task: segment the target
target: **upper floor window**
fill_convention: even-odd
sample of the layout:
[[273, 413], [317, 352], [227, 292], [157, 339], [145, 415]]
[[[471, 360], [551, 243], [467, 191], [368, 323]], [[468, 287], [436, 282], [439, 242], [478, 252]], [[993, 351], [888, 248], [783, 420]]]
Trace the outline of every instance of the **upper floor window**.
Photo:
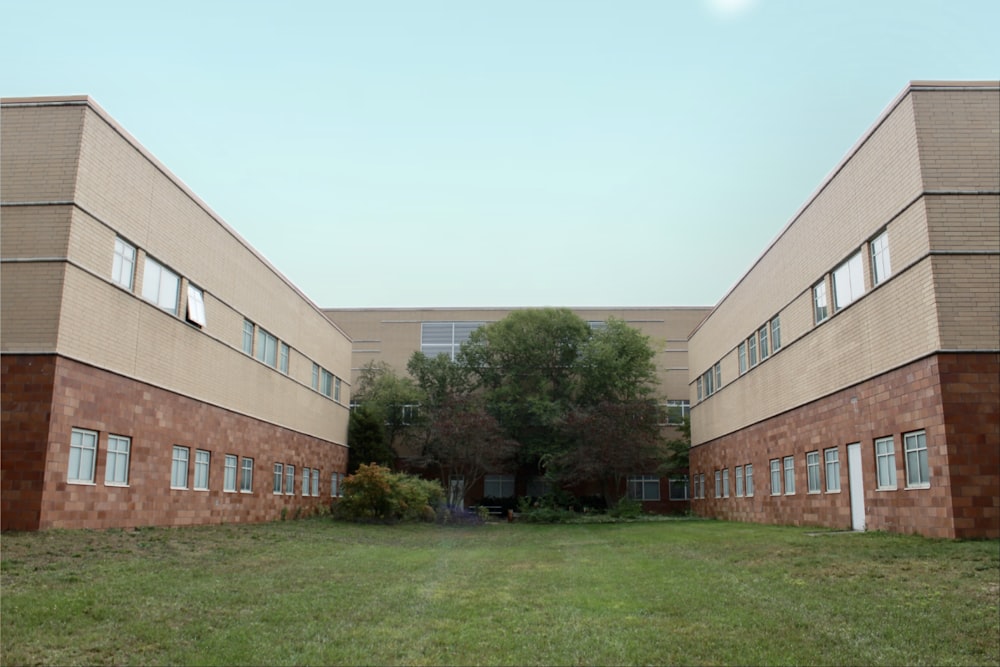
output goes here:
[[206, 325], [206, 320], [203, 290], [189, 283], [187, 291], [187, 319], [191, 322], [203, 327]]
[[177, 314], [180, 280], [179, 276], [147, 255], [145, 260], [142, 291], [143, 298], [153, 303], [159, 307], [173, 314]]
[[771, 335], [771, 346], [772, 352], [777, 352], [781, 347], [780, 324], [780, 316], [776, 316], [770, 321]]
[[769, 326], [765, 322], [765, 325], [759, 329], [758, 335], [759, 341], [759, 351], [760, 361], [764, 361], [769, 356], [770, 350], [768, 341], [769, 333]]
[[814, 322], [818, 324], [824, 321], [829, 315], [826, 284], [825, 278], [812, 287], [814, 311]]
[[421, 328], [421, 351], [429, 357], [445, 354], [454, 359], [462, 343], [467, 341], [472, 332], [484, 324], [483, 322], [423, 322]]
[[874, 285], [878, 285], [891, 276], [890, 256], [889, 252], [887, 230], [884, 231], [871, 241], [870, 246], [872, 277], [872, 281]]
[[750, 368], [757, 366], [757, 342], [756, 333], [748, 339], [748, 358]]
[[342, 381], [339, 377], [334, 377], [334, 400], [340, 401]]
[[128, 290], [131, 291], [133, 285], [136, 251], [135, 247], [120, 238], [115, 239], [114, 255], [112, 275], [113, 281]]
[[263, 329], [259, 327], [257, 337], [256, 358], [266, 364], [273, 367], [277, 365], [277, 338]]
[[321, 385], [320, 390], [322, 394], [328, 397], [332, 396], [333, 375], [325, 369], [321, 369]]
[[290, 350], [288, 345], [283, 342], [280, 342], [279, 347], [279, 369], [283, 374], [288, 374]]
[[746, 341], [739, 343], [738, 352], [739, 374], [742, 375], [747, 371], [747, 344]]
[[312, 372], [311, 385], [313, 390], [319, 391], [320, 366], [317, 363], [313, 362], [312, 367]]
[[248, 320], [244, 319], [243, 325], [242, 346], [243, 352], [252, 356], [253, 350], [254, 324]]
[[845, 307], [864, 294], [865, 290], [864, 283], [862, 254], [858, 252], [834, 270], [832, 275], [833, 279], [834, 305], [836, 312]]

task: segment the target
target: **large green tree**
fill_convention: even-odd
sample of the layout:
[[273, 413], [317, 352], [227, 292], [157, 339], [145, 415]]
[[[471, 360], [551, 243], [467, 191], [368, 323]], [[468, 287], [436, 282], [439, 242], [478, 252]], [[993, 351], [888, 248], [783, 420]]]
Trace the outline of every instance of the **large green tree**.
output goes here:
[[398, 376], [393, 368], [385, 362], [370, 362], [360, 372], [358, 382], [351, 399], [358, 406], [354, 409], [362, 409], [383, 425], [385, 440], [397, 455], [403, 454], [406, 449], [404, 441], [408, 434], [408, 427], [421, 421], [420, 406], [424, 400], [424, 394], [418, 385], [411, 378]]

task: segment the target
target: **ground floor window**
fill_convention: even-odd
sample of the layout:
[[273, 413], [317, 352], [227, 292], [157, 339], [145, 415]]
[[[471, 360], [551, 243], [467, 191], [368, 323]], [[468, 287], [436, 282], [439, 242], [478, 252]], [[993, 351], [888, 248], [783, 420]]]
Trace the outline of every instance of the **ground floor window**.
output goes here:
[[808, 493], [817, 493], [821, 492], [820, 473], [819, 451], [806, 453], [807, 473], [807, 479]]
[[878, 489], [897, 489], [894, 441], [892, 437], [883, 437], [875, 440], [875, 446], [877, 477]]
[[274, 463], [273, 484], [273, 493], [277, 494], [281, 494], [283, 489], [283, 463]]
[[302, 481], [302, 495], [306, 497], [310, 496], [311, 469], [307, 467], [303, 468]]
[[285, 495], [294, 495], [295, 466], [291, 465], [285, 465]]
[[668, 480], [668, 485], [669, 499], [673, 501], [681, 501], [689, 499], [689, 482], [687, 477], [673, 477]]
[[242, 460], [242, 471], [240, 483], [240, 493], [252, 493], [253, 465], [253, 459], [244, 457]]
[[319, 489], [320, 473], [319, 469], [314, 468], [312, 471], [312, 495], [317, 498], [320, 494]]
[[925, 431], [909, 433], [903, 435], [904, 443], [905, 461], [907, 480], [907, 487], [925, 487], [929, 485], [930, 479]]
[[193, 488], [196, 490], [208, 490], [209, 486], [210, 452], [206, 450], [196, 450]]
[[824, 450], [824, 457], [826, 469], [825, 471], [827, 492], [836, 492], [840, 491], [840, 476], [839, 455], [837, 447]]
[[170, 487], [178, 489], [186, 489], [187, 485], [189, 456], [190, 451], [188, 447], [178, 446], [173, 447], [171, 478]]
[[753, 464], [745, 464], [745, 495], [751, 498], [754, 494], [753, 469]]
[[94, 431], [73, 428], [71, 434], [71, 439], [69, 455], [69, 467], [67, 477], [68, 482], [83, 483], [94, 483], [98, 433]]
[[224, 467], [224, 492], [235, 492], [237, 484], [237, 456], [228, 454], [225, 456]]
[[487, 474], [484, 479], [484, 497], [495, 498], [504, 498], [513, 497], [515, 493], [514, 484], [515, 480], [513, 475], [499, 474]]
[[778, 459], [772, 459], [770, 462], [770, 473], [771, 495], [781, 495], [781, 461]]
[[785, 495], [793, 495], [795, 491], [794, 462], [794, 457], [790, 456], [783, 458], [784, 469]]
[[130, 438], [124, 436], [110, 435], [108, 439], [105, 485], [126, 486], [128, 482], [128, 477], [130, 446]]
[[643, 501], [656, 501], [660, 500], [660, 478], [654, 475], [633, 475], [628, 477], [628, 496], [630, 499]]
[[331, 474], [331, 497], [338, 498], [342, 496], [341, 488], [343, 477], [342, 473], [335, 472]]
[[735, 493], [736, 497], [740, 497], [744, 496], [744, 470], [743, 466], [735, 466]]

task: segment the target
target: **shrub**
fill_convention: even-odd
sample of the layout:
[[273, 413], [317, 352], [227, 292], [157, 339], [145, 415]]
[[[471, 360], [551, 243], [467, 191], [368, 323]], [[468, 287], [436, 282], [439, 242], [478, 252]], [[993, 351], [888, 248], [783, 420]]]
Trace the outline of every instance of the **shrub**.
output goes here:
[[609, 515], [616, 518], [638, 518], [642, 513], [642, 505], [640, 501], [627, 498], [621, 498], [608, 512]]
[[338, 501], [337, 512], [339, 517], [350, 520], [397, 521], [411, 521], [430, 520], [434, 515], [434, 508], [443, 503], [445, 493], [439, 483], [392, 471], [376, 464], [362, 464], [354, 474], [347, 477], [343, 483], [343, 497]]

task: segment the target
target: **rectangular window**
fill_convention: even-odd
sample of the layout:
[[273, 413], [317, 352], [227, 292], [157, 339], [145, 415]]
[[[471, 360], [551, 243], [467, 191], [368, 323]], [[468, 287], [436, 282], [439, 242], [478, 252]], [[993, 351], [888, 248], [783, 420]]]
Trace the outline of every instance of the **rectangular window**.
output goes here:
[[295, 466], [291, 465], [285, 465], [285, 495], [294, 495], [294, 484]]
[[745, 464], [745, 493], [746, 497], [751, 497], [754, 495], [753, 468], [752, 464]]
[[312, 365], [312, 381], [311, 385], [313, 390], [319, 391], [319, 387], [320, 367], [314, 362]]
[[341, 487], [342, 475], [336, 471], [331, 474], [331, 498], [337, 498], [341, 497]]
[[739, 374], [742, 375], [747, 371], [747, 344], [746, 341], [739, 343], [738, 352]]
[[877, 472], [877, 483], [879, 489], [893, 489], [897, 489], [894, 443], [892, 436], [875, 439], [876, 466]]
[[156, 305], [160, 308], [176, 315], [177, 311], [180, 281], [179, 276], [147, 255], [145, 262], [143, 278], [142, 297]]
[[756, 333], [748, 339], [748, 358], [749, 366], [752, 368], [756, 366], [758, 362], [757, 355], [757, 342]]
[[71, 432], [71, 439], [69, 455], [69, 466], [67, 476], [67, 481], [73, 483], [95, 483], [95, 468], [98, 434], [94, 431], [73, 428]]
[[693, 497], [696, 499], [700, 499], [704, 497], [702, 488], [701, 483], [701, 475], [697, 474], [692, 475], [693, 489]]
[[187, 290], [187, 320], [202, 327], [206, 326], [206, 317], [203, 290], [189, 283]]
[[714, 375], [715, 381], [714, 383], [715, 387], [715, 391], [719, 391], [722, 385], [721, 368], [721, 362], [717, 362], [714, 367]]
[[744, 497], [744, 471], [743, 466], [735, 466], [735, 493], [736, 497]]
[[310, 496], [311, 469], [307, 467], [304, 467], [302, 477], [302, 496], [306, 497]]
[[120, 238], [115, 238], [114, 253], [112, 276], [113, 281], [122, 287], [130, 291], [132, 289], [134, 277], [134, 269], [136, 253], [135, 247]]
[[715, 393], [714, 380], [714, 370], [710, 368], [710, 369], [703, 374], [703, 382], [705, 390], [705, 394], [706, 398], [710, 396]]
[[840, 476], [839, 455], [837, 447], [824, 450], [826, 486], [827, 492], [840, 492]]
[[700, 477], [700, 498], [704, 499], [706, 492], [706, 487], [705, 474], [701, 472]]
[[423, 322], [421, 326], [421, 352], [432, 358], [440, 354], [447, 354], [453, 361], [461, 345], [468, 340], [472, 332], [482, 326], [485, 322]]
[[209, 486], [209, 482], [210, 460], [211, 456], [209, 451], [200, 449], [196, 451], [194, 478], [194, 483], [193, 488], [196, 490], [208, 490]]
[[814, 322], [818, 324], [824, 321], [828, 318], [829, 314], [826, 285], [825, 279], [813, 286]]
[[242, 348], [244, 353], [248, 355], [252, 355], [253, 351], [254, 324], [248, 320], [244, 319], [243, 326]]
[[240, 484], [240, 493], [252, 493], [253, 467], [254, 462], [252, 458], [243, 457], [242, 462], [242, 466]]
[[341, 393], [341, 387], [342, 383], [340, 377], [334, 377], [334, 401], [340, 401]]
[[721, 498], [722, 485], [721, 480], [721, 470], [716, 470], [714, 474], [714, 498]]
[[772, 459], [770, 462], [770, 471], [771, 495], [781, 495], [781, 461], [778, 459]]
[[919, 431], [903, 435], [904, 445], [907, 487], [924, 487], [929, 486], [930, 478], [925, 432]]
[[771, 330], [771, 344], [772, 352], [776, 353], [781, 348], [780, 324], [780, 320], [779, 316], [775, 316], [770, 322]]
[[513, 497], [515, 493], [514, 484], [515, 480], [513, 475], [495, 474], [490, 475], [486, 475], [484, 479], [484, 497], [493, 498], [506, 498]]
[[630, 499], [643, 501], [660, 501], [660, 478], [654, 475], [632, 475], [628, 477], [628, 496]]
[[668, 492], [670, 501], [683, 501], [689, 499], [689, 481], [687, 477], [673, 477], [668, 479]]
[[283, 342], [280, 342], [279, 347], [279, 370], [287, 376], [289, 368], [289, 355], [290, 353], [289, 346]]
[[783, 458], [784, 469], [785, 495], [793, 495], [795, 492], [794, 460], [794, 459], [791, 455]]
[[865, 292], [862, 255], [858, 252], [833, 271], [833, 291], [835, 311], [838, 311], [862, 296]]
[[281, 494], [283, 490], [284, 479], [283, 478], [284, 473], [283, 470], [283, 464], [275, 462], [273, 470], [273, 493], [277, 494]]
[[130, 451], [130, 438], [116, 435], [109, 435], [108, 441], [105, 484], [116, 486], [128, 486], [128, 475]]
[[234, 455], [227, 455], [225, 456], [224, 467], [224, 485], [223, 490], [226, 492], [236, 492], [237, 468], [237, 457]]
[[323, 395], [330, 397], [332, 393], [333, 375], [328, 371], [322, 368], [321, 373], [321, 386], [320, 390]]
[[688, 400], [668, 400], [666, 403], [666, 424], [682, 424], [684, 420], [690, 413], [690, 404]]
[[729, 469], [727, 468], [722, 470], [722, 477], [723, 497], [728, 499], [730, 494], [729, 481]]
[[262, 328], [258, 328], [256, 354], [256, 358], [260, 361], [272, 367], [276, 367], [277, 361], [277, 338]]
[[874, 285], [878, 285], [891, 276], [890, 254], [889, 253], [887, 231], [884, 231], [871, 241], [870, 246], [872, 276]]
[[699, 401], [703, 399], [703, 380], [701, 376], [699, 376], [696, 381], [697, 391], [697, 398]]
[[806, 453], [807, 473], [807, 479], [808, 493], [817, 493], [821, 492], [819, 451]]
[[171, 477], [171, 487], [178, 489], [186, 489], [188, 485], [188, 469], [190, 449], [187, 447], [173, 446]]
[[317, 497], [320, 495], [319, 490], [320, 470], [316, 468], [312, 468], [312, 496]]
[[760, 361], [764, 361], [769, 356], [770, 350], [768, 341], [769, 333], [769, 327], [767, 323], [764, 326], [760, 328], [758, 332], [759, 344], [759, 353]]

